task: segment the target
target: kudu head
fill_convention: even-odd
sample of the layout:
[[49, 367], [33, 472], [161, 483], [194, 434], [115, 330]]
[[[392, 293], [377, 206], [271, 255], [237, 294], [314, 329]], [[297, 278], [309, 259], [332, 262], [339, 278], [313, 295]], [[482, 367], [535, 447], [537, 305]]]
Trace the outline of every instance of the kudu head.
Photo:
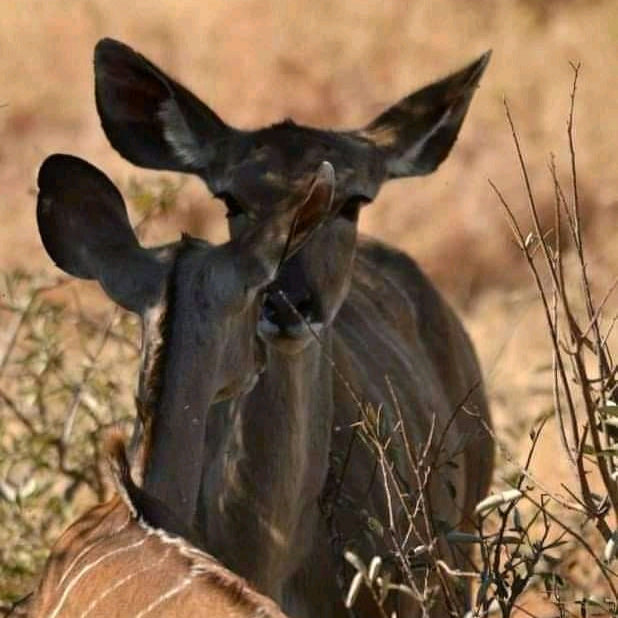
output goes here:
[[98, 280], [108, 295], [121, 306], [141, 316], [144, 324], [142, 375], [140, 379], [141, 416], [146, 427], [147, 459], [146, 489], [174, 508], [185, 522], [191, 523], [201, 479], [207, 410], [213, 402], [240, 394], [252, 387], [263, 365], [262, 343], [255, 334], [262, 301], [261, 292], [273, 281], [282, 263], [296, 252], [329, 214], [335, 185], [333, 167], [324, 161], [306, 187], [285, 200], [257, 225], [250, 226], [220, 247], [185, 235], [178, 242], [150, 249], [141, 246], [131, 227], [123, 199], [111, 181], [99, 170], [77, 157], [55, 154], [46, 159], [39, 171], [37, 214], [40, 236], [50, 257], [62, 270], [77, 277]]
[[249, 132], [232, 128], [199, 99], [140, 54], [120, 43], [106, 38], [98, 43], [95, 52], [96, 101], [103, 128], [112, 145], [128, 160], [143, 167], [195, 173], [203, 179], [213, 194], [226, 204], [231, 236], [236, 238], [270, 215], [273, 206], [305, 184], [321, 160], [331, 161], [338, 175], [333, 209], [336, 213], [280, 271], [265, 301], [258, 327], [261, 337], [285, 351], [298, 352], [311, 341], [311, 332], [331, 323], [347, 293], [356, 242], [359, 207], [373, 200], [384, 181], [393, 178], [429, 174], [445, 159], [455, 141], [473, 95], [489, 59], [489, 52], [458, 72], [425, 87], [396, 103], [360, 130], [342, 132], [326, 131], [299, 126], [290, 121]]

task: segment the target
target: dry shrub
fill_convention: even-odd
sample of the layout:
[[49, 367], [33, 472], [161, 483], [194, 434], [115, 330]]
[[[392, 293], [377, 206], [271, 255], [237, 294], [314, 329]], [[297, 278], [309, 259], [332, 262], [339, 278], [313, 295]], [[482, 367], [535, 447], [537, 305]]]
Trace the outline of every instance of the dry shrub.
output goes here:
[[[267, 12], [261, 0], [203, 6], [203, 2], [166, 0], [156, 6], [144, 1], [109, 12], [99, 0], [58, 4], [23, 0], [0, 8], [0, 69], [6, 80], [0, 100], [0, 205], [3, 221], [0, 238], [1, 265], [22, 265], [22, 271], [5, 274], [0, 292], [0, 598], [5, 602], [28, 590], [57, 531], [105, 490], [98, 460], [98, 429], [114, 421], [126, 422], [132, 411], [130, 392], [134, 377], [136, 324], [122, 315], [95, 310], [96, 286], [59, 285], [53, 277], [32, 275], [30, 269], [48, 263], [35, 232], [31, 187], [34, 170], [48, 151], [76, 151], [113, 172], [123, 185], [131, 171], [110, 149], [101, 132], [92, 99], [91, 53], [95, 40], [108, 34], [127, 41], [154, 59], [211, 103], [228, 121], [251, 127], [292, 115], [299, 121], [324, 126], [358, 126], [398, 97], [491, 46], [495, 55], [453, 153], [436, 176], [389, 185], [362, 217], [363, 228], [412, 253], [455, 299], [472, 308], [486, 290], [517, 288], [527, 273], [520, 246], [498, 222], [501, 215], [493, 211], [482, 177], [498, 178], [505, 195], [515, 195], [520, 173], [511, 154], [499, 104], [506, 90], [521, 128], [520, 139], [531, 152], [528, 165], [534, 187], [546, 173], [548, 159], [540, 144], [555, 143], [564, 122], [558, 110], [568, 57], [583, 59], [588, 79], [579, 99], [583, 111], [578, 134], [580, 232], [586, 232], [588, 267], [613, 272], [618, 261], [618, 245], [615, 241], [616, 199], [615, 115], [609, 105], [618, 74], [607, 70], [615, 62], [616, 4], [611, 1], [503, 1], [487, 4], [450, 0], [442, 6], [431, 3], [313, 3], [306, 15], [302, 4], [283, 2]], [[553, 616], [594, 611], [591, 595], [596, 593], [602, 606], [608, 587], [604, 571], [591, 556], [601, 557], [607, 533], [617, 527], [603, 501], [603, 478], [588, 491], [574, 476], [568, 486], [583, 506], [563, 488], [556, 496], [554, 479], [525, 475], [526, 464], [505, 453], [496, 491], [519, 485], [524, 497], [500, 505], [486, 520], [475, 544], [483, 547], [478, 606], [501, 598], [504, 612], [530, 594], [539, 608], [540, 588], [527, 585], [519, 601], [509, 596], [525, 582], [537, 580], [542, 566]], [[153, 240], [169, 240], [169, 226], [223, 238], [223, 224], [199, 183], [175, 184], [175, 205], [152, 230]], [[525, 401], [492, 401], [510, 415], [523, 408], [509, 445], [535, 445], [556, 421], [541, 423], [525, 384]], [[580, 289], [576, 276], [568, 271], [576, 244], [563, 216], [558, 246], [553, 235], [546, 239], [565, 265], [566, 290]], [[554, 228], [555, 186], [551, 184], [534, 192], [540, 230]], [[593, 411], [594, 423], [581, 419], [582, 403], [576, 400], [576, 425], [602, 428], [599, 441], [610, 441], [611, 408], [600, 406]], [[578, 434], [584, 468], [611, 458], [590, 443], [590, 429]], [[589, 385], [593, 403], [603, 396], [598, 383], [580, 378], [576, 386]], [[551, 389], [551, 368], [535, 375], [544, 390]], [[595, 355], [579, 347], [586, 368], [599, 366]], [[525, 250], [534, 250], [537, 261], [542, 237], [535, 232]], [[149, 197], [169, 202], [164, 185], [156, 185]], [[568, 188], [568, 158], [561, 165], [560, 185]], [[526, 205], [512, 198], [517, 219], [526, 216]], [[595, 321], [605, 330], [615, 316], [600, 314]], [[586, 302], [576, 301], [577, 316], [587, 315]], [[517, 376], [508, 374], [503, 390], [510, 390]], [[592, 296], [603, 300], [606, 290], [593, 287]], [[150, 177], [140, 171], [138, 189]], [[571, 452], [579, 440], [568, 436]], [[564, 533], [562, 523], [581, 538]], [[579, 330], [588, 330], [586, 317]]]
[[[113, 306], [99, 294], [99, 303], [93, 302], [93, 294], [81, 295], [88, 284], [75, 285], [66, 277], [56, 278], [16, 270], [0, 274], [0, 524], [0, 611], [11, 609], [13, 601], [31, 589], [52, 545], [62, 530], [92, 503], [106, 498], [108, 492], [101, 438], [106, 428], [117, 425], [128, 432], [133, 423], [134, 409], [131, 395], [139, 362], [139, 332], [137, 318]], [[166, 218], [176, 202], [178, 186], [164, 180], [152, 185], [134, 182], [127, 188], [134, 210], [141, 217], [136, 229], [143, 234]]]
[[[384, 436], [377, 411], [362, 407], [360, 429], [384, 476], [390, 510], [389, 520], [377, 525], [391, 545], [390, 555], [376, 557], [368, 566], [350, 551], [346, 556], [356, 573], [348, 580], [347, 601], [352, 608], [361, 587], [366, 586], [379, 604], [391, 593], [410, 595], [429, 613], [438, 598], [446, 607], [444, 615], [461, 616], [466, 606], [465, 581], [472, 580], [477, 585], [468, 616], [618, 616], [618, 369], [608, 343], [618, 316], [607, 309], [618, 288], [618, 279], [597, 300], [592, 289], [584, 244], [574, 136], [574, 106], [579, 66], [575, 66], [567, 133], [570, 153], [570, 188], [566, 190], [555, 167], [550, 165], [550, 177], [554, 191], [553, 221], [543, 220], [509, 107], [505, 105], [528, 201], [528, 219], [515, 215], [512, 206], [492, 181], [491, 185], [504, 209], [516, 245], [535, 281], [538, 297], [544, 309], [547, 331], [552, 343], [551, 374], [555, 409], [524, 425], [531, 443], [522, 463], [506, 449], [503, 439], [487, 427], [501, 453], [495, 493], [478, 503], [475, 535], [440, 525], [423, 496], [429, 474], [439, 473], [426, 454], [440, 442], [440, 436], [432, 436], [420, 446], [401, 433], [403, 424]], [[555, 422], [562, 437], [563, 451], [554, 455], [569, 460], [571, 473], [558, 492], [548, 486], [548, 478], [532, 468], [536, 449], [548, 422]], [[477, 560], [466, 570], [454, 569], [451, 552], [471, 544], [478, 548]], [[407, 470], [399, 469], [402, 459], [394, 460], [389, 445], [396, 440], [402, 440], [407, 450]], [[394, 582], [380, 571], [383, 562], [396, 562], [402, 579]], [[402, 513], [407, 517], [403, 531], [393, 524]], [[410, 489], [405, 479], [415, 480]], [[441, 538], [451, 545], [446, 550]]]

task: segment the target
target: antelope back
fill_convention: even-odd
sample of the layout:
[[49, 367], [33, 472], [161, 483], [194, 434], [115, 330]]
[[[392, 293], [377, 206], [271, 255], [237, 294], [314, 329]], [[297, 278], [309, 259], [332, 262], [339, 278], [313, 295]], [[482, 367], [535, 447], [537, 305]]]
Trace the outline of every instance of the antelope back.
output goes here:
[[215, 560], [179, 537], [172, 536], [160, 529], [155, 529], [136, 518], [120, 497], [116, 496], [108, 502], [94, 508], [74, 523], [55, 544], [30, 607], [30, 618], [75, 618], [85, 616], [125, 617], [202, 616], [210, 618], [253, 617], [284, 618], [283, 614], [271, 600], [253, 591], [246, 582], [223, 567]]
[[119, 491], [111, 500], [93, 508], [71, 525], [54, 545], [30, 605], [30, 618], [125, 617], [202, 616], [210, 618], [285, 618], [274, 602], [252, 590], [246, 582], [226, 569], [211, 556], [199, 550], [183, 538], [151, 525], [147, 519], [161, 517], [153, 511], [170, 509], [132, 485], [123, 446], [116, 442], [112, 450], [114, 478]]

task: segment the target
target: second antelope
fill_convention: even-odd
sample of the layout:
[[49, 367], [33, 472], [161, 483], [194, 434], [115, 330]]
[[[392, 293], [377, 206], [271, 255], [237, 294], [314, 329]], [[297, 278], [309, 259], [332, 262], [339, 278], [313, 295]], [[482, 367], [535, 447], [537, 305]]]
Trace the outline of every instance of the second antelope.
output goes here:
[[176, 523], [174, 513], [134, 485], [121, 438], [115, 435], [108, 438], [107, 447], [117, 494], [109, 501], [90, 510], [67, 529], [55, 544], [42, 574], [40, 582], [28, 605], [28, 618], [140, 618], [159, 618], [175, 616], [214, 618], [286, 618], [273, 601], [252, 590], [246, 582], [226, 569], [217, 561], [172, 532], [186, 533], [181, 521]]
[[[331, 166], [321, 165], [307, 193], [297, 199], [296, 208], [273, 214], [267, 221], [220, 247], [185, 235], [181, 241], [149, 250], [141, 246], [133, 233], [121, 195], [105, 175], [85, 161], [68, 155], [51, 155], [40, 168], [37, 216], [43, 243], [54, 261], [72, 275], [98, 279], [114, 300], [143, 317], [145, 328], [144, 353], [146, 398], [140, 411], [145, 427], [141, 467], [149, 465], [152, 425], [148, 407], [168, 404], [158, 382], [173, 367], [162, 366], [171, 340], [180, 340], [191, 349], [180, 354], [186, 373], [175, 377], [182, 392], [189, 388], [198, 398], [170, 402], [191, 419], [186, 426], [176, 427], [173, 414], [168, 420], [169, 448], [189, 449], [203, 442], [193, 440], [194, 433], [203, 437], [207, 420], [202, 407], [250, 388], [263, 364], [261, 346], [255, 334], [260, 303], [258, 294], [274, 277], [277, 270], [300, 246], [328, 214], [332, 201], [334, 178]], [[193, 615], [232, 618], [284, 616], [271, 601], [248, 588], [242, 580], [180, 538], [170, 539], [166, 532], [193, 539], [192, 523], [175, 516], [177, 503], [157, 499], [133, 485], [121, 443], [112, 447], [120, 497], [92, 510], [75, 524], [57, 542], [37, 592], [32, 617]], [[188, 455], [193, 465], [169, 472], [181, 474], [176, 481], [182, 485], [184, 473], [193, 477], [193, 483], [199, 485], [203, 462], [199, 451]], [[197, 367], [200, 371], [199, 389], [192, 381]]]

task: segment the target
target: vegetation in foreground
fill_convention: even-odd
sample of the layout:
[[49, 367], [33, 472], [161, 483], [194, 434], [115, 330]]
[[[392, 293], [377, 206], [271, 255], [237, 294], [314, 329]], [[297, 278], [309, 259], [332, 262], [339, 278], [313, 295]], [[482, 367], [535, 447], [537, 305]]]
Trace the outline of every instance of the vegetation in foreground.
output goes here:
[[[389, 491], [393, 512], [402, 510], [408, 515], [409, 532], [401, 538], [390, 521], [373, 522], [373, 531], [388, 536], [393, 555], [377, 557], [367, 566], [350, 550], [345, 555], [355, 574], [342, 594], [351, 608], [361, 586], [368, 586], [379, 603], [387, 594], [411, 594], [426, 608], [441, 588], [454, 615], [463, 614], [462, 580], [472, 580], [475, 586], [472, 615], [617, 615], [618, 475], [616, 368], [608, 343], [617, 316], [605, 314], [615, 286], [597, 301], [593, 297], [582, 232], [572, 108], [568, 126], [572, 186], [562, 187], [553, 162], [549, 169], [555, 197], [553, 223], [543, 228], [520, 142], [507, 108], [529, 207], [530, 220], [518, 219], [498, 186], [492, 185], [535, 282], [553, 349], [551, 362], [555, 398], [552, 413], [540, 415], [528, 429], [530, 444], [525, 461], [516, 461], [494, 435], [501, 457], [493, 496], [478, 504], [478, 525], [475, 533], [438, 528], [423, 497], [424, 482], [434, 463], [425, 457], [429, 444], [415, 444], [409, 436], [397, 436], [407, 445], [406, 460], [418, 482], [414, 493], [402, 485], [390, 450], [394, 436], [381, 433], [380, 410], [363, 408], [359, 429], [368, 448], [373, 450]], [[0, 294], [0, 316], [3, 334], [0, 350], [0, 594], [3, 611], [30, 589], [51, 545], [63, 527], [93, 501], [103, 499], [107, 491], [100, 450], [100, 433], [112, 424], [130, 427], [133, 411], [130, 393], [137, 366], [137, 326], [133, 318], [113, 308], [99, 314], [82, 307], [73, 283], [22, 272], [3, 273]], [[545, 479], [530, 471], [538, 441], [550, 423], [557, 426], [572, 473], [559, 493], [547, 488]], [[174, 191], [168, 187], [133, 186], [134, 204], [145, 212], [144, 226], [174, 205]], [[466, 571], [454, 571], [435, 539], [445, 536], [454, 547], [472, 544], [478, 551]], [[390, 582], [382, 563], [395, 561], [404, 576], [402, 582]]]

